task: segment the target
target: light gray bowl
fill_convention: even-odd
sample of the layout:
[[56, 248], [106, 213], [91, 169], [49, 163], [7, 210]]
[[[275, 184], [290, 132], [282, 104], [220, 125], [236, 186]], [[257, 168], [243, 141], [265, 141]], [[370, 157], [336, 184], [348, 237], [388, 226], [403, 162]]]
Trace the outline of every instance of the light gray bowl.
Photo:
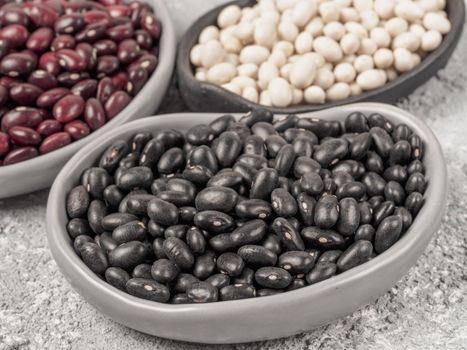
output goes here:
[[445, 206], [447, 185], [446, 166], [439, 143], [428, 127], [420, 120], [400, 109], [388, 105], [375, 103], [359, 103], [303, 115], [332, 120], [343, 120], [350, 112], [359, 111], [366, 113], [379, 112], [395, 123], [405, 123], [420, 136], [426, 145], [425, 162], [428, 184], [425, 196], [425, 203], [410, 228], [398, 242], [385, 252], [366, 263], [329, 279], [311, 286], [278, 295], [249, 299], [202, 304], [173, 305], [159, 303], [137, 298], [118, 290], [96, 276], [81, 260], [76, 254], [66, 230], [67, 217], [65, 209], [66, 194], [79, 182], [80, 175], [85, 169], [93, 165], [103, 150], [116, 139], [127, 138], [139, 130], [154, 131], [173, 128], [184, 131], [196, 124], [211, 122], [219, 114], [180, 114], [141, 119], [120, 127], [88, 145], [74, 156], [58, 175], [50, 193], [47, 210], [47, 226], [49, 246], [59, 267], [74, 289], [99, 310], [117, 322], [145, 333], [178, 340], [207, 343], [224, 343], [247, 342], [283, 337], [305, 331], [330, 322], [354, 311], [363, 305], [371, 302], [388, 290], [404, 275], [422, 253], [440, 224]]
[[50, 153], [19, 163], [7, 166], [0, 166], [0, 199], [31, 192], [49, 187], [64, 164], [78, 151], [94, 140], [99, 140], [105, 133], [126, 122], [153, 114], [159, 106], [170, 82], [173, 72], [176, 49], [176, 43], [175, 30], [163, 0], [141, 0], [152, 6], [155, 14], [162, 24], [162, 33], [160, 41], [160, 50], [158, 66], [144, 87], [124, 110], [103, 126], [86, 137]]

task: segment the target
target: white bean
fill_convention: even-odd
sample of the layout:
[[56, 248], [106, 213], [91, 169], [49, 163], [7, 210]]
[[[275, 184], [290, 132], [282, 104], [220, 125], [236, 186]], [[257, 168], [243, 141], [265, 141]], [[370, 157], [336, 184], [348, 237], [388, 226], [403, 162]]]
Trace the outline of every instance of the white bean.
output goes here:
[[422, 35], [421, 40], [421, 46], [422, 50], [430, 52], [438, 48], [442, 41], [442, 36], [439, 31], [433, 30], [429, 30]]
[[292, 91], [292, 105], [296, 105], [302, 103], [303, 101], [304, 94], [302, 90], [295, 88], [293, 88]]
[[316, 74], [316, 68], [313, 57], [308, 54], [306, 54], [301, 57], [294, 63], [290, 72], [289, 80], [294, 87], [300, 89], [304, 89], [312, 84]]
[[230, 82], [234, 78], [236, 74], [236, 69], [234, 65], [226, 62], [222, 62], [214, 65], [208, 70], [207, 75], [207, 80], [212, 83], [220, 85]]
[[360, 41], [358, 36], [352, 33], [348, 33], [344, 35], [340, 41], [340, 45], [344, 54], [348, 55], [353, 54], [357, 52], [360, 46]]
[[352, 83], [350, 86], [350, 90], [351, 96], [357, 96], [362, 94], [362, 90], [360, 86], [356, 83]]
[[451, 29], [451, 24], [449, 20], [441, 15], [438, 14], [433, 12], [429, 12], [424, 16], [423, 20], [423, 24], [427, 30], [435, 30], [441, 33], [442, 34], [447, 34]]
[[195, 66], [199, 66], [202, 64], [201, 62], [203, 51], [203, 47], [201, 44], [197, 44], [193, 46], [190, 52], [190, 62]]
[[368, 30], [370, 30], [376, 27], [379, 23], [379, 18], [377, 14], [372, 10], [368, 10], [360, 13], [361, 21], [362, 25]]
[[247, 64], [242, 64], [237, 67], [237, 72], [238, 76], [244, 76], [256, 79], [258, 71], [258, 67], [256, 64], [252, 63], [245, 63]]
[[400, 72], [405, 72], [410, 70], [413, 68], [412, 53], [406, 49], [404, 48], [398, 48], [394, 50], [394, 67]]
[[250, 45], [243, 48], [240, 53], [240, 62], [243, 63], [254, 63], [258, 65], [267, 60], [269, 56], [270, 53], [268, 49], [259, 45]]
[[356, 73], [355, 69], [351, 63], [338, 63], [334, 69], [334, 73], [336, 80], [336, 81], [341, 82], [350, 83], [355, 80], [356, 74]]
[[262, 63], [258, 71], [258, 83], [262, 90], [263, 89], [267, 89], [268, 86], [270, 81], [274, 78], [278, 77], [279, 75], [279, 71], [278, 67], [271, 62], [267, 61], [263, 63]]
[[325, 91], [320, 87], [315, 85], [307, 88], [304, 92], [304, 98], [305, 102], [312, 104], [323, 104], [325, 101], [326, 96]]
[[415, 52], [420, 46], [420, 38], [418, 37], [414, 34], [410, 32], [406, 32], [398, 35], [393, 40], [392, 46], [393, 50], [394, 50], [398, 48], [404, 48], [412, 52]]
[[391, 42], [391, 37], [386, 29], [381, 27], [376, 27], [378, 28], [373, 28], [370, 33], [370, 38], [375, 42], [379, 49], [380, 48], [388, 48]]
[[237, 23], [240, 19], [242, 12], [240, 7], [236, 5], [232, 5], [225, 7], [219, 14], [217, 20], [218, 26], [221, 28], [225, 28]]
[[283, 40], [285, 40], [289, 42], [294, 42], [297, 37], [299, 33], [299, 30], [297, 26], [292, 22], [285, 22], [283, 21], [279, 24], [278, 29], [279, 37]]
[[228, 84], [223, 84], [222, 87], [227, 90], [238, 95], [240, 95], [242, 94], [242, 90], [241, 87], [236, 84], [232, 83], [226, 83]]
[[320, 54], [329, 62], [337, 62], [341, 60], [343, 56], [342, 50], [338, 43], [334, 40], [327, 37], [321, 36], [316, 38], [313, 42], [313, 47], [314, 51]]
[[361, 38], [360, 46], [358, 52], [361, 55], [372, 55], [376, 51], [378, 47], [377, 45], [372, 39], [368, 38], [363, 38], [362, 40]]
[[280, 78], [275, 78], [269, 83], [268, 90], [271, 100], [271, 104], [276, 107], [285, 107], [289, 106], [292, 102], [293, 98], [292, 90], [289, 84], [286, 79]]
[[273, 48], [273, 52], [277, 51], [278, 50], [282, 51], [285, 55], [287, 57], [291, 56], [293, 54], [294, 50], [294, 46], [291, 42], [285, 41], [280, 41], [276, 43]]
[[383, 19], [388, 19], [394, 15], [395, 1], [393, 0], [375, 0], [374, 7], [374, 9], [378, 16]]
[[212, 25], [204, 28], [201, 32], [198, 40], [200, 44], [206, 43], [207, 42], [211, 40], [215, 40], [219, 38], [219, 30], [216, 26]]
[[355, 59], [354, 64], [354, 68], [356, 69], [357, 73], [360, 73], [364, 71], [369, 70], [374, 68], [374, 63], [372, 57], [368, 55], [360, 55]]
[[246, 87], [242, 92], [242, 97], [254, 103], [258, 103], [259, 97], [257, 89], [253, 87]]
[[396, 5], [394, 10], [396, 15], [409, 21], [415, 21], [422, 18], [424, 14], [424, 11], [417, 3], [410, 0], [400, 0]]
[[360, 19], [360, 15], [358, 11], [355, 8], [351, 7], [345, 7], [341, 9], [340, 18], [341, 21], [345, 23], [348, 22], [358, 22]]
[[360, 12], [373, 9], [373, 0], [353, 0], [353, 6]]
[[333, 21], [337, 21], [339, 20], [340, 12], [340, 8], [338, 4], [332, 1], [327, 1], [329, 2], [322, 2], [319, 6], [319, 12], [324, 23], [328, 23]]
[[269, 93], [267, 90], [260, 92], [259, 103], [260, 104], [266, 106], [272, 106], [271, 97], [270, 99]]
[[394, 60], [393, 53], [392, 51], [386, 48], [381, 48], [376, 51], [373, 56], [374, 62], [376, 67], [379, 68], [383, 69], [388, 68], [392, 65]]
[[398, 17], [394, 17], [386, 21], [386, 22], [384, 27], [392, 37], [394, 37], [408, 30], [408, 23], [405, 19]]
[[273, 46], [277, 40], [277, 35], [276, 28], [274, 23], [268, 20], [261, 20], [256, 23], [254, 31], [254, 40], [256, 44], [269, 48]]
[[312, 50], [313, 38], [311, 34], [305, 31], [299, 34], [295, 41], [295, 49], [298, 54], [303, 54], [311, 51]]
[[326, 98], [331, 101], [335, 101], [347, 98], [350, 94], [350, 86], [346, 83], [340, 82], [331, 86], [326, 92]]
[[306, 0], [302, 0], [295, 5], [293, 9], [292, 18], [294, 24], [301, 28], [305, 26], [316, 13], [317, 11], [317, 7], [316, 3]]
[[325, 36], [329, 37], [334, 40], [338, 41], [343, 37], [346, 32], [345, 28], [343, 24], [339, 22], [334, 21], [326, 24], [323, 29], [323, 32]]
[[305, 28], [305, 31], [310, 33], [313, 37], [316, 37], [322, 35], [323, 31], [324, 24], [321, 18], [319, 17], [315, 17], [309, 22]]
[[209, 68], [215, 64], [222, 62], [225, 54], [224, 50], [220, 42], [216, 40], [211, 40], [203, 45], [203, 50], [201, 58], [201, 65], [206, 68]]
[[356, 81], [358, 85], [363, 89], [361, 90], [370, 90], [375, 89], [384, 85], [386, 79], [385, 78], [378, 69], [371, 69], [363, 72], [358, 75]]
[[280, 50], [275, 50], [277, 51], [273, 51], [269, 57], [268, 61], [272, 62], [274, 64], [278, 67], [282, 67], [287, 61], [287, 58], [284, 52]]

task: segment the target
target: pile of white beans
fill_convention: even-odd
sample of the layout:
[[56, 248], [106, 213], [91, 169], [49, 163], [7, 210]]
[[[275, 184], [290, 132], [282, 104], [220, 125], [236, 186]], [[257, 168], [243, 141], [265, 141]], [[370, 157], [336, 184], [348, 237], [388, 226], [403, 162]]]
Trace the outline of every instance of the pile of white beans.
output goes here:
[[196, 68], [195, 76], [199, 80], [216, 84], [253, 102], [267, 106], [284, 107], [300, 104], [318, 104], [347, 98], [382, 86], [399, 75], [411, 70], [430, 52], [439, 47], [445, 34], [451, 30], [451, 24], [445, 11], [446, 0], [258, 0], [256, 6], [241, 8], [236, 5], [227, 6], [218, 14], [216, 26], [212, 25], [203, 29], [196, 44], [190, 52], [190, 61]]

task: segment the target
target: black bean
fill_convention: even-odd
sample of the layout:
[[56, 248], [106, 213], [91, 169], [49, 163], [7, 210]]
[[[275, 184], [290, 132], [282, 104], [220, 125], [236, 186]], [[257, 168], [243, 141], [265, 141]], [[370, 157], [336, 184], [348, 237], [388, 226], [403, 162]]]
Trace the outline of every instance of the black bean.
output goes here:
[[317, 227], [306, 227], [301, 231], [301, 235], [305, 241], [309, 243], [315, 247], [325, 249], [340, 249], [345, 246], [345, 242], [344, 237], [335, 231], [331, 230], [321, 229]]
[[68, 222], [66, 227], [69, 234], [71, 238], [75, 239], [77, 237], [81, 235], [87, 235], [91, 234], [91, 229], [89, 225], [89, 222], [85, 219], [79, 218], [76, 218], [72, 219]]
[[337, 223], [339, 216], [339, 204], [336, 196], [330, 195], [325, 195], [320, 198], [316, 204], [315, 209], [314, 221], [317, 226], [323, 229], [331, 228]]
[[188, 225], [179, 224], [177, 225], [173, 225], [166, 228], [164, 232], [164, 236], [165, 238], [172, 237], [176, 237], [182, 240], [186, 240], [186, 233], [188, 229]]
[[151, 271], [151, 275], [154, 280], [158, 282], [163, 284], [171, 282], [175, 280], [179, 273], [179, 268], [175, 263], [170, 260], [166, 259], [159, 259], [152, 264]]
[[68, 216], [72, 219], [75, 218], [80, 218], [85, 217], [90, 203], [89, 195], [84, 186], [81, 185], [73, 188], [68, 195], [66, 201], [66, 208]]
[[245, 267], [245, 263], [242, 258], [238, 254], [227, 252], [220, 255], [217, 259], [217, 268], [219, 272], [229, 275], [231, 277], [235, 277], [240, 275]]
[[266, 220], [272, 217], [272, 208], [270, 203], [264, 200], [260, 199], [250, 199], [248, 200], [243, 200], [238, 202], [235, 207], [235, 211], [238, 217], [244, 219], [259, 219]]
[[353, 112], [347, 116], [345, 120], [344, 125], [346, 132], [361, 133], [365, 132], [369, 130], [368, 122], [367, 118], [363, 113], [359, 112]]
[[211, 210], [217, 210], [228, 213], [233, 210], [237, 202], [238, 198], [238, 194], [233, 189], [225, 187], [208, 187], [199, 192], [196, 197], [195, 204], [198, 211]]
[[364, 263], [368, 261], [371, 257], [373, 251], [373, 247], [370, 241], [363, 240], [358, 240], [346, 249], [340, 256], [336, 264], [338, 270], [342, 272]]
[[163, 249], [167, 257], [175, 263], [179, 267], [184, 270], [188, 270], [193, 266], [194, 262], [194, 257], [190, 249], [186, 243], [180, 239], [175, 237], [168, 237], [163, 244]]
[[248, 265], [256, 267], [267, 266], [275, 266], [277, 259], [277, 255], [272, 251], [262, 246], [258, 245], [245, 245], [238, 249], [237, 253], [246, 263]]
[[260, 137], [256, 135], [250, 135], [244, 140], [243, 151], [244, 154], [251, 155], [256, 155], [264, 157], [266, 157], [267, 153], [267, 151], [266, 146], [264, 140]]
[[91, 195], [94, 199], [103, 199], [103, 193], [106, 187], [110, 185], [111, 181], [110, 177], [107, 171], [101, 168], [94, 167], [88, 169], [83, 173], [82, 178], [82, 184]]
[[279, 176], [286, 176], [292, 168], [296, 158], [296, 154], [292, 145], [288, 144], [282, 146], [277, 155], [275, 159], [275, 163], [274, 168], [276, 169]]
[[155, 281], [150, 279], [140, 278], [133, 278], [128, 280], [126, 284], [126, 289], [128, 293], [134, 296], [141, 298], [158, 302], [167, 302], [170, 298], [170, 293], [169, 289], [165, 286]]
[[287, 218], [296, 215], [298, 210], [297, 203], [293, 196], [287, 191], [281, 188], [277, 188], [272, 191], [271, 196], [271, 206], [278, 216], [285, 217]]
[[270, 195], [271, 193], [277, 185], [278, 179], [278, 172], [274, 169], [266, 168], [258, 171], [254, 179], [250, 192], [250, 199], [260, 199], [269, 200]]
[[424, 200], [422, 194], [418, 192], [413, 192], [407, 196], [405, 203], [405, 207], [409, 210], [412, 215], [412, 216], [416, 216], [421, 208], [423, 204]]
[[108, 262], [107, 257], [105, 253], [97, 244], [89, 242], [84, 242], [79, 248], [80, 255], [87, 267], [89, 267], [94, 273], [99, 274], [103, 274], [108, 266]]
[[229, 285], [230, 281], [230, 277], [224, 274], [219, 273], [217, 274], [211, 275], [210, 277], [206, 279], [206, 282], [210, 283], [210, 284], [219, 289]]
[[233, 285], [229, 285], [224, 287], [219, 290], [219, 299], [223, 301], [230, 300], [235, 300], [248, 298], [252, 298], [256, 296], [256, 290], [253, 286], [245, 284], [237, 284]]
[[102, 222], [103, 218], [107, 215], [108, 210], [103, 201], [95, 199], [91, 202], [88, 209], [87, 218], [90, 226], [94, 233], [98, 234], [104, 232], [104, 227], [103, 229]]
[[378, 227], [376, 231], [374, 240], [375, 246], [375, 251], [380, 254], [385, 251], [393, 245], [398, 239], [402, 231], [402, 219], [398, 216], [389, 216], [384, 219]]
[[109, 267], [105, 272], [105, 278], [108, 283], [117, 288], [123, 291], [126, 291], [126, 284], [129, 279], [130, 279], [130, 275], [124, 270], [118, 267]]
[[190, 303], [201, 303], [214, 302], [218, 300], [218, 289], [211, 284], [207, 282], [196, 282], [189, 286], [186, 291], [187, 297]]
[[356, 232], [354, 238], [355, 241], [362, 240], [373, 241], [375, 233], [375, 229], [372, 225], [368, 224], [364, 224], [359, 227]]
[[264, 221], [258, 219], [247, 222], [230, 233], [219, 234], [213, 237], [209, 240], [210, 246], [217, 251], [225, 251], [233, 249], [248, 244], [254, 244], [260, 241], [265, 235], [267, 230], [267, 226]]
[[120, 245], [116, 248], [111, 251], [108, 256], [110, 265], [116, 267], [120, 267], [126, 270], [130, 270], [145, 260], [148, 253], [146, 247], [142, 242], [136, 241], [131, 241], [133, 242], [124, 243]]
[[282, 137], [280, 135], [274, 134], [275, 135], [271, 135], [265, 140], [266, 142], [266, 147], [268, 155], [271, 158], [275, 158], [278, 154], [282, 147], [287, 144], [287, 141]]
[[316, 264], [314, 268], [306, 276], [306, 280], [308, 284], [312, 284], [320, 282], [329, 278], [335, 275], [337, 271], [337, 269], [336, 264], [332, 263], [319, 263], [321, 264]]
[[300, 180], [300, 184], [302, 191], [312, 196], [314, 196], [318, 195], [322, 193], [324, 189], [324, 184], [322, 179], [319, 174], [315, 173], [307, 173], [302, 176]]
[[255, 279], [258, 284], [263, 287], [267, 288], [278, 289], [282, 289], [287, 287], [292, 281], [292, 277], [289, 272], [282, 268], [276, 267], [260, 267], [255, 273]]
[[293, 167], [293, 173], [295, 177], [295, 178], [299, 179], [300, 178], [305, 174], [311, 172], [319, 173], [319, 172], [321, 168], [320, 164], [315, 160], [308, 157], [302, 156], [298, 156], [295, 160]]
[[201, 230], [194, 226], [190, 228], [189, 228], [186, 233], [186, 242], [194, 254], [200, 254], [204, 253], [207, 244], [206, 239]]
[[173, 288], [176, 292], [181, 293], [185, 293], [188, 287], [195, 283], [199, 282], [199, 279], [192, 275], [187, 273], [180, 273], [177, 277], [173, 286]]
[[178, 224], [179, 215], [178, 208], [173, 204], [165, 201], [158, 198], [154, 198], [149, 202], [148, 207], [148, 215], [153, 221], [162, 225], [166, 225], [166, 226]]
[[289, 251], [280, 255], [278, 259], [277, 265], [290, 273], [294, 275], [298, 274], [307, 273], [314, 267], [315, 259], [313, 255], [306, 251]]
[[227, 129], [231, 124], [235, 123], [235, 118], [231, 115], [226, 115], [219, 117], [212, 121], [209, 125], [214, 133], [215, 137], [219, 135], [223, 132], [227, 130]]
[[324, 263], [336, 263], [342, 253], [342, 250], [327, 250], [322, 253], [317, 260], [318, 265], [319, 264]]
[[285, 247], [290, 250], [304, 250], [305, 246], [303, 241], [300, 235], [296, 229], [291, 225], [291, 223], [284, 218], [279, 217], [275, 219], [271, 226], [271, 228], [275, 234], [279, 237]]
[[336, 231], [345, 236], [350, 236], [354, 234], [360, 224], [360, 209], [357, 202], [354, 198], [345, 198], [339, 201], [339, 218], [336, 224]]

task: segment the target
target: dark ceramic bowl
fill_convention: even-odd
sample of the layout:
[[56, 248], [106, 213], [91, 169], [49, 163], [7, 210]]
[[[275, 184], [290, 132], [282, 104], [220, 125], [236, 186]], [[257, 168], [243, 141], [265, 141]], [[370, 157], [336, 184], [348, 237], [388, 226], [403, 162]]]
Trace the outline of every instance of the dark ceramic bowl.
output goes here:
[[[379, 88], [369, 91], [357, 96], [318, 105], [305, 104], [292, 106], [284, 108], [267, 107], [276, 113], [291, 114], [309, 112], [351, 103], [366, 101], [384, 102], [394, 104], [401, 98], [409, 95], [414, 90], [434, 75], [445, 66], [459, 40], [463, 29], [465, 17], [465, 5], [463, 0], [447, 0], [447, 13], [452, 25], [451, 31], [443, 37], [441, 45], [434, 51], [425, 57], [417, 67]], [[177, 74], [182, 96], [188, 108], [193, 111], [204, 112], [245, 112], [261, 106], [227, 90], [217, 85], [197, 80], [194, 76], [194, 67], [190, 64], [189, 55], [192, 47], [197, 43], [200, 32], [207, 26], [216, 23], [217, 16], [223, 8], [231, 4], [237, 4], [241, 7], [251, 6], [255, 4], [257, 0], [239, 0], [215, 8], [196, 21], [187, 31], [180, 42], [177, 60]]]
[[[195, 114], [183, 113], [140, 119], [121, 126], [94, 141], [82, 149], [67, 163], [54, 182], [48, 200], [46, 221], [49, 246], [57, 265], [75, 290], [100, 311], [117, 322], [146, 333], [161, 337], [193, 342], [214, 343], [230, 343], [255, 341], [283, 337], [309, 330], [342, 317], [371, 302], [388, 290], [405, 274], [423, 252], [439, 226], [446, 203], [447, 181], [446, 167], [441, 148], [436, 138], [423, 121], [404, 111], [393, 106], [374, 103], [361, 103], [324, 110], [310, 114], [299, 115], [299, 117], [312, 117], [343, 122], [348, 114], [357, 111], [367, 114], [379, 112], [395, 124], [405, 123], [420, 136], [425, 145], [424, 161], [428, 183], [425, 195], [425, 203], [407, 232], [388, 250], [365, 263], [324, 281], [296, 290], [277, 295], [257, 298], [202, 304], [192, 304], [176, 305], [159, 303], [135, 297], [119, 290], [101, 279], [86, 266], [73, 249], [73, 244], [66, 230], [67, 217], [65, 206], [67, 193], [78, 183], [82, 172], [94, 164], [104, 150], [117, 139], [128, 139], [135, 133], [142, 130], [152, 132], [172, 128], [184, 132], [196, 124], [210, 122], [220, 115], [212, 113]], [[242, 114], [236, 114], [235, 118], [240, 118]]]

